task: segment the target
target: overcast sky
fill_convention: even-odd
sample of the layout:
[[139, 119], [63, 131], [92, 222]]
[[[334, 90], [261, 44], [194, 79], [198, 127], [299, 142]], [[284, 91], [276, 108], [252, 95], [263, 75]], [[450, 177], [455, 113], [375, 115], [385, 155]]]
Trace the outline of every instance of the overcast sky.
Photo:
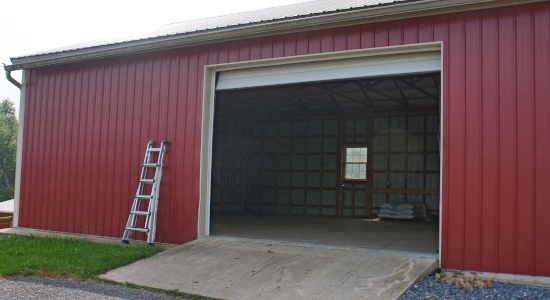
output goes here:
[[[15, 57], [68, 45], [85, 42], [104, 37], [129, 35], [149, 31], [165, 24], [182, 21], [265, 8], [303, 2], [308, 0], [269, 0], [265, 1], [257, 0], [196, 0], [192, 1], [158, 0], [150, 1], [135, 0], [131, 1], [113, 0], [76, 1], [60, 0], [28, 0], [26, 1], [3, 1], [0, 5], [0, 63], [11, 64], [10, 57]], [[0, 99], [11, 98], [19, 108], [19, 90], [6, 80], [3, 68], [0, 77]], [[16, 80], [21, 81], [21, 71], [11, 73]]]

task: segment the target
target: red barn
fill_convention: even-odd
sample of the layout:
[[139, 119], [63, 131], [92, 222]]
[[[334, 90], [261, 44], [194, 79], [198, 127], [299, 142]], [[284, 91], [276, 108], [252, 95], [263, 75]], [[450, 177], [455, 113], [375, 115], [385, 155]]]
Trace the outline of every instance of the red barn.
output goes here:
[[[400, 230], [385, 237], [388, 246], [405, 241], [412, 251], [439, 252], [441, 268], [542, 276], [550, 276], [550, 98], [550, 1], [494, 0], [339, 1], [324, 0], [168, 25], [164, 29], [125, 40], [108, 40], [14, 58], [5, 71], [23, 70], [14, 227], [28, 228], [116, 237], [122, 237], [136, 186], [147, 141], [168, 141], [163, 180], [161, 185], [156, 241], [182, 244], [210, 234], [240, 232], [249, 237], [267, 237], [276, 228], [280, 238], [327, 243], [348, 237], [348, 242], [367, 247], [375, 240], [376, 230], [389, 224]], [[367, 221], [380, 216], [387, 207], [409, 203], [425, 221]]]

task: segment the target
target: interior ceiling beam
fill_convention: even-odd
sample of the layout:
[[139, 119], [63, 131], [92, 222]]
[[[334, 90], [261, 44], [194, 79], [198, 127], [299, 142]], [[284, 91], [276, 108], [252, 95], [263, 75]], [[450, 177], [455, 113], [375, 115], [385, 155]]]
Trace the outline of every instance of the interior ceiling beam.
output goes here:
[[401, 96], [403, 101], [403, 103], [405, 106], [409, 106], [409, 102], [407, 98], [404, 94], [402, 90], [400, 89], [399, 88], [399, 84], [396, 78], [393, 78], [392, 81], [393, 81]]
[[296, 100], [301, 103], [299, 104], [292, 104], [291, 102], [289, 106], [297, 108], [301, 110], [304, 109], [308, 109], [308, 105], [299, 97], [294, 96], [291, 100]]
[[338, 101], [336, 100], [332, 94], [329, 94], [329, 98], [330, 97], [332, 102], [336, 104], [338, 106], [339, 110], [342, 110], [342, 108]]
[[440, 87], [440, 77], [433, 75], [431, 77], [434, 82], [436, 86], [437, 92], [438, 100], [439, 102], [440, 92], [441, 94]]
[[373, 101], [372, 100], [364, 90], [363, 91], [361, 85], [357, 82], [355, 82], [353, 83], [361, 89], [361, 92], [367, 101], [368, 104], [370, 105], [368, 106], [374, 108], [375, 106]]
[[[435, 100], [439, 100], [439, 96], [428, 93], [426, 90], [415, 85], [414, 86], [412, 82], [409, 82], [402, 78], [395, 79], [406, 84], [415, 90]], [[436, 88], [437, 88], [437, 86], [433, 86]]]
[[371, 92], [379, 95], [387, 99], [388, 100], [395, 102], [401, 105], [403, 105], [403, 102], [398, 99], [391, 97], [391, 96], [381, 92], [374, 88], [368, 83], [367, 82], [363, 83], [364, 82], [359, 82], [360, 85], [364, 91]]
[[[338, 101], [336, 100], [332, 94], [333, 94], [333, 89], [330, 85], [330, 82], [325, 88], [325, 86], [321, 84], [316, 86], [318, 88], [325, 92], [325, 93], [328, 92], [328, 94], [327, 94], [331, 100], [337, 107], [340, 111], [342, 108], [342, 107]], [[342, 83], [337, 83], [336, 85], [340, 86], [344, 84]]]
[[[343, 85], [347, 83], [348, 82], [341, 82], [331, 86], [330, 84], [326, 86], [322, 86], [320, 85], [316, 87], [326, 92], [329, 97], [336, 103], [356, 103], [365, 106], [370, 107], [374, 107], [374, 106], [371, 100], [370, 102], [370, 97], [368, 97], [363, 91], [363, 93], [365, 97], [368, 102], [359, 100], [360, 99], [355, 99], [351, 97], [344, 94], [344, 92], [336, 91], [334, 91], [334, 89]], [[334, 97], [335, 95], [348, 100], [347, 102], [337, 101]], [[352, 93], [356, 93], [353, 91], [349, 92]], [[339, 106], [341, 108], [342, 108], [340, 104]]]
[[370, 107], [374, 107], [374, 106], [371, 101], [363, 101], [356, 99], [350, 97], [344, 94], [341, 94], [337, 92], [332, 92], [334, 93], [330, 95], [333, 99], [335, 95], [336, 96], [339, 96], [349, 101], [339, 101], [345, 104], [348, 103], [355, 103], [359, 104], [363, 106]]
[[300, 98], [313, 102], [320, 105], [327, 106], [331, 108], [333, 108], [340, 109], [341, 107], [339, 105], [332, 102], [325, 102], [315, 99], [310, 98], [307, 96], [301, 96]]

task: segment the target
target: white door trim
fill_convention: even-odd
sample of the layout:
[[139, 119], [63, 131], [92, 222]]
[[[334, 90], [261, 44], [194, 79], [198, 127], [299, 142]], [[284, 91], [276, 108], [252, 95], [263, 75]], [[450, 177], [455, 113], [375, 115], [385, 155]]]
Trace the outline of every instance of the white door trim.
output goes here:
[[[418, 44], [384, 47], [343, 51], [286, 57], [240, 62], [210, 65], [205, 65], [204, 76], [203, 104], [201, 145], [200, 172], [200, 198], [198, 216], [198, 226], [197, 237], [209, 236], [210, 232], [210, 203], [212, 159], [212, 145], [214, 116], [216, 72], [270, 66], [277, 66], [291, 64], [362, 57], [403, 53], [409, 53], [433, 51], [441, 51], [441, 113], [440, 117], [441, 131], [441, 149], [440, 153], [443, 154], [443, 106], [444, 102], [443, 95], [443, 42], [419, 43]], [[440, 180], [440, 214], [439, 223], [440, 229], [439, 252], [441, 262], [441, 228], [443, 212], [442, 210], [443, 182], [442, 178], [443, 170], [443, 155], [441, 155]]]

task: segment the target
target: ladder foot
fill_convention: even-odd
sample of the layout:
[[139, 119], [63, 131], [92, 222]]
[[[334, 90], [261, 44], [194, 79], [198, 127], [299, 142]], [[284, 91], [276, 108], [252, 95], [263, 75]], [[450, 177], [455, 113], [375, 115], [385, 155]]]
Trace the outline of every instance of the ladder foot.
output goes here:
[[127, 240], [122, 240], [121, 243], [125, 244], [129, 244], [129, 241]]
[[154, 246], [154, 243], [148, 243], [149, 246]]

